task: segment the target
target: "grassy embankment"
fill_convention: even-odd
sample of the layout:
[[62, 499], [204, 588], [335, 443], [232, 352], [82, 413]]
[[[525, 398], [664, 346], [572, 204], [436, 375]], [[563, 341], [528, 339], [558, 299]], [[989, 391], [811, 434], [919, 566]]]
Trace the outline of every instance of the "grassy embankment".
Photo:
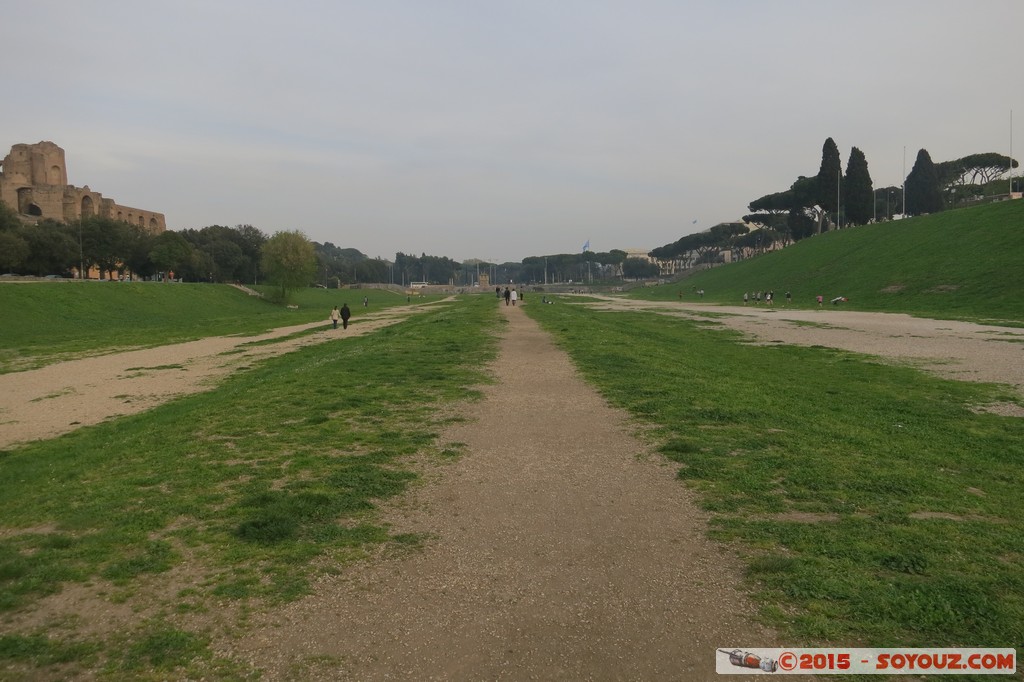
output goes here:
[[677, 283], [635, 290], [629, 295], [652, 300], [677, 300], [680, 290], [686, 302], [699, 300], [693, 290], [705, 289], [704, 302], [740, 305], [744, 292], [775, 290], [777, 306], [784, 303], [787, 289], [793, 293], [793, 307], [816, 307], [815, 297], [820, 294], [828, 301], [839, 295], [851, 299], [843, 307], [861, 310], [902, 312], [945, 319], [1000, 320], [1020, 324], [1024, 317], [1024, 201], [1013, 201], [951, 211], [923, 217], [832, 232], [806, 239], [783, 250], [700, 272]]
[[[260, 299], [225, 285], [196, 284], [126, 283], [89, 281], [0, 283], [0, 308], [3, 324], [0, 334], [0, 372], [32, 368], [71, 357], [192, 340], [215, 335], [257, 334], [274, 328], [326, 320], [332, 307], [347, 301], [356, 315], [406, 303], [406, 297], [389, 291], [364, 289], [350, 290], [302, 289], [292, 293], [289, 302], [294, 308]], [[364, 295], [370, 304], [364, 309], [361, 304]]]
[[[457, 454], [458, 448], [441, 451], [437, 431], [453, 417], [450, 406], [475, 395], [473, 387], [486, 380], [479, 370], [495, 352], [490, 333], [498, 321], [491, 298], [473, 297], [456, 305], [444, 305], [372, 334], [311, 346], [236, 373], [213, 391], [180, 399], [155, 409], [0, 453], [0, 679], [63, 678], [88, 670], [113, 679], [251, 679], [256, 674], [242, 662], [217, 659], [211, 642], [245, 626], [247, 612], [306, 593], [312, 575], [337, 570], [382, 542], [399, 549], [422, 539], [394, 533], [377, 519], [376, 502], [402, 492], [417, 476], [418, 469]], [[97, 622], [77, 615], [74, 603], [60, 606], [60, 595], [70, 591], [96, 605], [126, 605]], [[14, 627], [22, 613], [41, 607], [31, 626]]]

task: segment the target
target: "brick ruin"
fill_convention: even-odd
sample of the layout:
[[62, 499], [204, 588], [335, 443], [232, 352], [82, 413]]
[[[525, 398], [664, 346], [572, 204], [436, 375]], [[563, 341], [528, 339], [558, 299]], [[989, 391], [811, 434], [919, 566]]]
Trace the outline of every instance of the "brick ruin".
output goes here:
[[49, 141], [42, 141], [35, 144], [15, 144], [0, 165], [0, 200], [29, 220], [49, 218], [59, 221], [70, 222], [92, 216], [114, 219], [145, 228], [154, 233], [163, 232], [166, 228], [165, 216], [161, 213], [121, 205], [97, 192], [91, 190], [88, 186], [78, 187], [68, 184], [64, 149]]

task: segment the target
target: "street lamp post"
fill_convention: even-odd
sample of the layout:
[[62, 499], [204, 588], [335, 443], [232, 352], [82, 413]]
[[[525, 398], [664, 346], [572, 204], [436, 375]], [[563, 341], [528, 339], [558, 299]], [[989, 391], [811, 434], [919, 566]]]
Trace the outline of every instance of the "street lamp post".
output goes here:
[[79, 243], [80, 249], [80, 263], [79, 278], [84, 280], [85, 276], [84, 265], [84, 255], [82, 231], [81, 219], [78, 222]]

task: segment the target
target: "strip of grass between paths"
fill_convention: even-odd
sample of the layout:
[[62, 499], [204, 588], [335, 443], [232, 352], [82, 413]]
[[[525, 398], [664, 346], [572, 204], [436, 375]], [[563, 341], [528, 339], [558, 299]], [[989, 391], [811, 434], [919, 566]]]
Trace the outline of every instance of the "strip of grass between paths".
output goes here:
[[647, 313], [601, 313], [570, 304], [527, 307], [528, 312], [557, 337], [584, 375], [615, 403], [654, 427], [650, 434], [667, 458], [680, 464], [679, 477], [698, 492], [711, 517], [712, 536], [729, 543], [745, 558], [750, 582], [763, 619], [783, 631], [792, 645], [940, 646], [1023, 646], [1024, 626], [1024, 419], [972, 412], [970, 406], [1013, 397], [1006, 388], [944, 380], [851, 353], [821, 348], [750, 346], [733, 332]]
[[[251, 296], [230, 286], [212, 284], [104, 283], [82, 282], [0, 284], [0, 372], [21, 371], [68, 359], [135, 348], [144, 348], [214, 336], [237, 334], [259, 334], [275, 328], [321, 321], [327, 326], [331, 307], [367, 296], [367, 306], [353, 306], [354, 316], [408, 303], [406, 297], [387, 290], [351, 290], [303, 289], [293, 292], [288, 302], [292, 307]], [[441, 297], [416, 297], [417, 304]]]
[[51, 670], [54, 665], [98, 669], [111, 676], [166, 677], [169, 669], [185, 675], [192, 665], [211, 677], [234, 678], [247, 673], [245, 667], [214, 659], [208, 647], [209, 635], [196, 625], [213, 607], [246, 609], [306, 594], [311, 576], [335, 570], [382, 542], [408, 546], [419, 538], [394, 534], [375, 519], [376, 501], [401, 493], [416, 477], [414, 462], [444, 461], [452, 454], [436, 444], [438, 428], [455, 417], [451, 405], [478, 396], [474, 387], [488, 380], [481, 370], [497, 350], [491, 331], [500, 322], [491, 299], [469, 297], [370, 334], [307, 348], [266, 361], [235, 375], [213, 391], [180, 399], [155, 409], [0, 454], [0, 619], [55, 602], [42, 599], [76, 583], [94, 591], [98, 600], [129, 603], [141, 621], [100, 638], [81, 635], [72, 614], [52, 614], [57, 623], [44, 630], [0, 633], [0, 670]]

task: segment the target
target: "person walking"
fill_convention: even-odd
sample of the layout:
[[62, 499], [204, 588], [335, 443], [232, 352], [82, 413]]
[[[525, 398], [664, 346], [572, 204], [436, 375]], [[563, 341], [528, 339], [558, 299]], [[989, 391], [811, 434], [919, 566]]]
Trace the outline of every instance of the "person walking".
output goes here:
[[340, 311], [340, 316], [342, 321], [343, 329], [347, 329], [348, 324], [351, 316], [351, 312], [347, 304], [348, 303], [344, 303]]
[[516, 290], [517, 289], [513, 288], [510, 295], [511, 303], [511, 304], [514, 308], [518, 299], [518, 295]]
[[511, 299], [511, 293], [508, 287], [506, 287], [504, 291], [504, 297], [506, 305], [507, 307], [510, 303]]
[[364, 296], [363, 300], [363, 304], [364, 308], [368, 307], [368, 297]]
[[331, 311], [329, 319], [333, 322], [333, 329], [337, 329], [339, 318], [340, 320], [340, 312], [338, 306], [334, 306], [333, 310]]

